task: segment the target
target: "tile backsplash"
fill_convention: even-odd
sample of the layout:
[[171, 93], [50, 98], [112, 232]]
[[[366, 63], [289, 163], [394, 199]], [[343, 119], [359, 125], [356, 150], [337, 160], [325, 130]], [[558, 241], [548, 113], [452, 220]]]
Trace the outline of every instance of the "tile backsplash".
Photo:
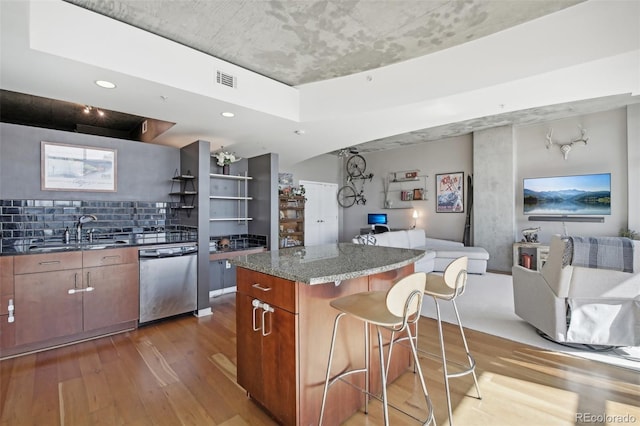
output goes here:
[[172, 215], [169, 202], [103, 201], [51, 200], [6, 200], [0, 200], [0, 234], [2, 238], [1, 251], [6, 252], [18, 251], [15, 247], [33, 239], [44, 241], [59, 241], [68, 227], [72, 239], [75, 239], [75, 227], [80, 216], [88, 214], [95, 215], [98, 220], [84, 225], [84, 231], [92, 230], [95, 239], [106, 236], [113, 238], [130, 238], [134, 235], [149, 232], [165, 232], [169, 235], [178, 234], [180, 240], [195, 240], [197, 231], [193, 228], [181, 226], [178, 215]]

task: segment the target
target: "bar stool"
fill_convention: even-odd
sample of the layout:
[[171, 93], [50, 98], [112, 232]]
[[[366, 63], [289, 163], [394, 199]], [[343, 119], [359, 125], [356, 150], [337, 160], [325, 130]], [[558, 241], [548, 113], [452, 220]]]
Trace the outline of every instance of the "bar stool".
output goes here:
[[[365, 388], [361, 389], [367, 396], [365, 400], [365, 413], [368, 413], [368, 396], [379, 397], [370, 393], [369, 372], [370, 357], [369, 330], [369, 325], [375, 325], [377, 333], [380, 356], [380, 367], [382, 394], [381, 398], [385, 425], [388, 425], [387, 375], [385, 368], [382, 334], [381, 329], [385, 329], [397, 333], [406, 330], [410, 338], [411, 350], [421, 383], [422, 389], [429, 412], [427, 419], [423, 421], [419, 419], [425, 425], [435, 421], [431, 402], [422, 373], [410, 325], [415, 323], [419, 319], [426, 281], [426, 274], [422, 272], [409, 275], [399, 280], [387, 291], [375, 291], [358, 293], [342, 297], [331, 301], [330, 305], [341, 312], [335, 317], [321, 408], [319, 425], [322, 425], [328, 388], [346, 376], [356, 373], [365, 373]], [[332, 378], [330, 376], [337, 332], [340, 319], [347, 314], [364, 322], [365, 358], [365, 368], [355, 369], [345, 371]], [[413, 416], [397, 408], [393, 407], [412, 417]]]
[[[447, 402], [449, 422], [449, 426], [453, 426], [453, 420], [449, 382], [449, 378], [460, 377], [472, 373], [478, 400], [481, 396], [475, 370], [476, 363], [469, 350], [457, 307], [455, 300], [464, 293], [467, 279], [467, 270], [468, 258], [464, 256], [456, 259], [448, 265], [442, 275], [433, 273], [427, 274], [425, 294], [433, 297], [435, 303], [442, 362], [443, 364], [443, 373]], [[469, 366], [463, 366], [464, 370], [453, 373], [448, 372], [443, 333], [440, 309], [438, 300], [451, 301], [453, 306]], [[405, 337], [394, 340], [392, 335], [392, 340], [389, 352], [392, 352], [393, 344], [406, 339], [410, 340], [412, 337]], [[416, 322], [415, 338], [417, 347], [418, 330]]]

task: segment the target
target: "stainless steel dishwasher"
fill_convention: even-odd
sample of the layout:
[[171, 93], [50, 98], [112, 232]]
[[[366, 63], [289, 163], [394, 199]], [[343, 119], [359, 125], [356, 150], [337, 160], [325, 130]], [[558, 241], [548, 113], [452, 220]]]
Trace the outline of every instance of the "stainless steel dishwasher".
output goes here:
[[194, 312], [197, 308], [197, 247], [194, 243], [176, 246], [147, 246], [139, 250], [140, 280], [140, 316], [139, 323], [144, 323], [188, 312]]

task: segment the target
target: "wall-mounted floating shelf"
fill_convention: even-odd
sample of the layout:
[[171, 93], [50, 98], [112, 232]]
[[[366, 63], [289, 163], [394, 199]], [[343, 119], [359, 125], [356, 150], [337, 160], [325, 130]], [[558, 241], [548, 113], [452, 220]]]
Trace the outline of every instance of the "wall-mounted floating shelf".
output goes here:
[[[176, 168], [174, 175], [171, 179], [172, 183], [169, 195], [172, 196], [180, 197], [180, 201], [171, 203], [171, 209], [187, 211], [185, 212], [189, 218], [191, 212], [195, 207], [194, 203], [197, 192], [195, 188], [195, 176], [193, 176], [189, 170], [184, 174], [180, 174]], [[174, 192], [174, 185], [179, 184], [179, 189]]]
[[418, 201], [426, 201], [428, 192], [426, 188], [426, 183], [427, 175], [420, 175], [420, 170], [416, 169], [412, 170], [390, 172], [387, 176], [383, 184], [384, 188], [384, 204], [383, 208], [388, 209], [395, 209], [412, 208], [411, 202]]

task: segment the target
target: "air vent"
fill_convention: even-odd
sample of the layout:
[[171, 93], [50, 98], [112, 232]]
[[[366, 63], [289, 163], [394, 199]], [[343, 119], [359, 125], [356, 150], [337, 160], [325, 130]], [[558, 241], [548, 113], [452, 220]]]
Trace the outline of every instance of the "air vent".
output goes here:
[[217, 73], [216, 82], [223, 85], [234, 88], [236, 87], [236, 78], [233, 76], [220, 71], [217, 71]]

